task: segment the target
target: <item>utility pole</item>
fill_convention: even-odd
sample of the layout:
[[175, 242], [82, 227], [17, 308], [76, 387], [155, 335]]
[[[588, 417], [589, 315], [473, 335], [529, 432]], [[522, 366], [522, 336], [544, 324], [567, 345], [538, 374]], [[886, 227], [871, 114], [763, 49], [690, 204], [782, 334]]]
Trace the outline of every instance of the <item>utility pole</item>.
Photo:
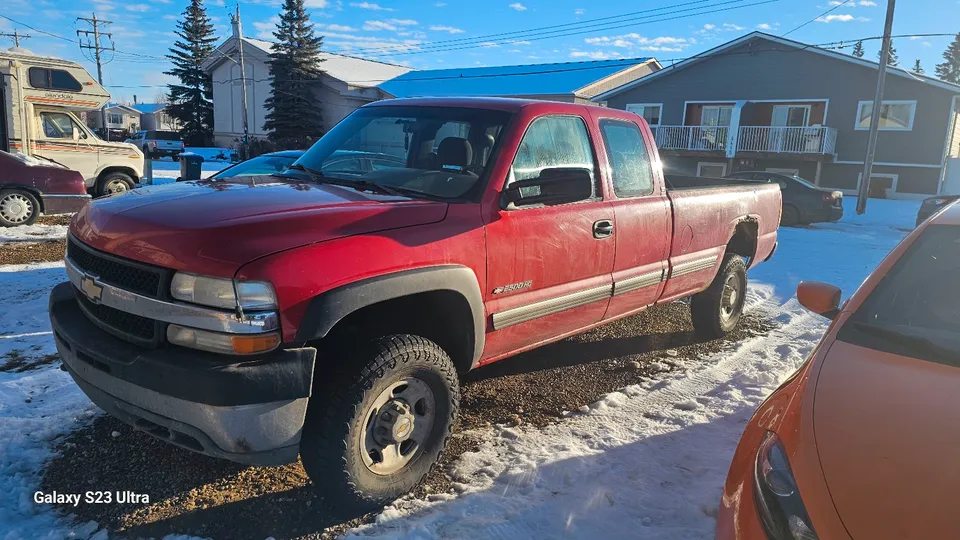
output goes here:
[[25, 35], [19, 34], [18, 30], [14, 29], [13, 34], [5, 33], [0, 33], [0, 37], [8, 37], [13, 39], [14, 45], [15, 47], [20, 48], [20, 39], [27, 39], [31, 37], [30, 35]]
[[[95, 12], [92, 18], [77, 17], [78, 21], [84, 21], [92, 25], [92, 30], [77, 30], [78, 37], [82, 39], [86, 37], [86, 42], [80, 41], [80, 49], [93, 49], [97, 68], [98, 81], [101, 86], [103, 85], [102, 68], [101, 56], [103, 51], [115, 51], [112, 41], [112, 34], [100, 32], [100, 25], [105, 25], [112, 24], [112, 21], [98, 19]], [[105, 139], [109, 138], [106, 116], [106, 103], [101, 109], [101, 119]], [[106, 36], [112, 43], [108, 48], [101, 45], [101, 37]], [[90, 37], [92, 35], [92, 43]]]
[[888, 0], [878, 73], [877, 86], [874, 100], [872, 106], [867, 150], [857, 199], [856, 212], [861, 215], [865, 213], [869, 191], [869, 187], [877, 141], [887, 65], [889, 59], [891, 36], [895, 4], [895, 0]]
[[241, 23], [239, 1], [236, 6], [236, 12], [232, 22], [236, 31], [236, 36], [238, 40], [239, 63], [241, 78], [242, 126], [243, 124], [243, 139], [244, 151], [247, 150], [249, 132], [248, 125], [247, 96], [247, 92], [243, 46], [242, 24]]

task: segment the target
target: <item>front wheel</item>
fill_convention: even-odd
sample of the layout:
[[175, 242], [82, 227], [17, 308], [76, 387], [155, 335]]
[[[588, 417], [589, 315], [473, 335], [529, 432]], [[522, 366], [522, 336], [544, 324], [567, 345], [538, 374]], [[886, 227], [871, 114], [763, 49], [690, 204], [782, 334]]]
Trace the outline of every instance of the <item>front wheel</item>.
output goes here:
[[133, 179], [127, 174], [120, 172], [112, 172], [101, 177], [97, 183], [97, 196], [102, 196], [114, 194], [124, 193], [132, 189], [134, 185]]
[[23, 225], [30, 225], [35, 223], [40, 213], [40, 206], [35, 196], [27, 191], [16, 189], [18, 190], [4, 190], [0, 191], [0, 225], [7, 227]]
[[691, 316], [696, 335], [706, 339], [716, 339], [721, 338], [734, 329], [741, 319], [747, 285], [746, 266], [743, 259], [739, 255], [727, 254], [724, 258], [719, 272], [707, 289], [693, 296], [691, 302]]
[[405, 494], [419, 484], [437, 461], [452, 431], [459, 403], [459, 385], [456, 370], [449, 356], [436, 344], [419, 336], [393, 335], [372, 340], [359, 348], [352, 358], [334, 358], [334, 362], [355, 366], [333, 377], [325, 391], [316, 388], [308, 409], [300, 450], [303, 467], [323, 497], [336, 511], [354, 516], [375, 509]]

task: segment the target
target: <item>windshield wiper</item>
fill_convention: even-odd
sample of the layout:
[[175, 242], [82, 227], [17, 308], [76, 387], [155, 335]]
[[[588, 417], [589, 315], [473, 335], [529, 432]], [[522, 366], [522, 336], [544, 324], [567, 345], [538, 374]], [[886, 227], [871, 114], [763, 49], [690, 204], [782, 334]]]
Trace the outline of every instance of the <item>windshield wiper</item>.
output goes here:
[[924, 337], [902, 332], [889, 327], [861, 322], [851, 322], [852, 326], [859, 331], [882, 339], [890, 343], [904, 347], [914, 351], [927, 353], [938, 357], [945, 362], [956, 366], [960, 350], [938, 344]]
[[395, 196], [402, 196], [401, 191], [392, 187], [381, 184], [360, 179], [344, 179], [327, 177], [323, 177], [321, 183], [335, 185], [352, 188], [358, 190], [365, 190]]
[[298, 163], [288, 166], [286, 170], [290, 170], [299, 171], [306, 173], [312, 180], [316, 181], [320, 181], [325, 178], [322, 172], [320, 171], [308, 168]]

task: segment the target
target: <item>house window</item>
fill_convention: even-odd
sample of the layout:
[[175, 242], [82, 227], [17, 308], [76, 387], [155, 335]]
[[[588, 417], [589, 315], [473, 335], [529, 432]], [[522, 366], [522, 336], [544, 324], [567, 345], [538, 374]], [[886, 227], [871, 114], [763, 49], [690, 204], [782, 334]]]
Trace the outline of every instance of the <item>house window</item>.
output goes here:
[[[876, 173], [871, 173], [870, 183], [868, 189], [868, 197], [873, 198], [886, 198], [896, 193], [897, 191], [898, 174]], [[859, 190], [863, 177], [862, 173], [858, 173], [858, 184], [857, 189]]]
[[[880, 112], [879, 130], [888, 130], [892, 131], [899, 130], [907, 131], [912, 130], [917, 101], [883, 101]], [[858, 107], [856, 130], [869, 130], [873, 105], [873, 101], [860, 101]]]
[[108, 113], [108, 123], [115, 125], [122, 125], [123, 121], [122, 114], [116, 113]]
[[31, 67], [28, 72], [29, 81], [31, 86], [35, 88], [46, 89], [62, 90], [74, 92], [79, 92], [83, 89], [81, 85], [69, 72], [62, 70], [41, 68], [37, 67]]
[[659, 126], [661, 121], [662, 104], [626, 104], [626, 110], [644, 118], [652, 129], [653, 128]]
[[704, 106], [702, 109], [701, 120], [701, 124], [705, 126], [719, 126], [725, 127], [730, 126], [733, 110], [733, 106], [720, 105], [722, 106]]
[[697, 168], [697, 176], [706, 177], [718, 178], [726, 175], [727, 164], [723, 162], [699, 162]]

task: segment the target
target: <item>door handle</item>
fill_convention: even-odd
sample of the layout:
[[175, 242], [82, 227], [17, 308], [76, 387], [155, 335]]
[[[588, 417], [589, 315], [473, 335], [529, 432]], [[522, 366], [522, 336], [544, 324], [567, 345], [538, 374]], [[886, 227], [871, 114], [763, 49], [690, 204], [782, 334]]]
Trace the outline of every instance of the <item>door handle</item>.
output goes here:
[[608, 219], [602, 219], [593, 223], [593, 236], [598, 239], [605, 238], [612, 236], [614, 229], [613, 221]]

